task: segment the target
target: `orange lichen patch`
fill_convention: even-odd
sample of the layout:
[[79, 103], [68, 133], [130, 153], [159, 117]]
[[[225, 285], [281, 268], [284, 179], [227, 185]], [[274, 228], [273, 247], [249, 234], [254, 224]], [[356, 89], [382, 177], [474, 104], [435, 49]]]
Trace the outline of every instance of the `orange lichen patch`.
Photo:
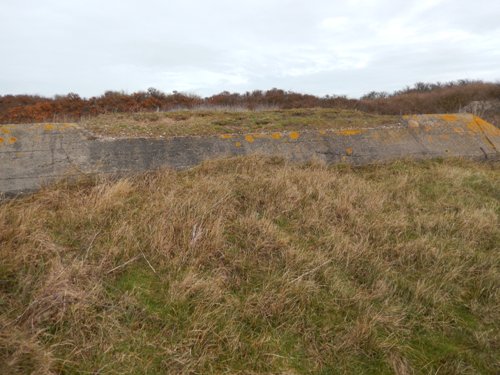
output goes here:
[[345, 136], [351, 136], [360, 134], [364, 132], [363, 130], [357, 129], [344, 129], [346, 130], [341, 130], [336, 132], [336, 134], [342, 135]]
[[230, 134], [224, 134], [219, 136], [221, 137], [219, 138], [224, 139], [230, 139], [234, 137]]
[[476, 133], [480, 133], [481, 131], [481, 129], [475, 120], [474, 119], [467, 124], [467, 127], [471, 132]]
[[496, 136], [500, 136], [500, 129], [499, 129], [493, 125], [479, 117], [475, 116], [474, 115], [474, 120], [479, 128], [488, 135]]
[[44, 125], [44, 130], [49, 131], [55, 130], [59, 131], [63, 131], [69, 129], [73, 129], [75, 128], [75, 124], [69, 123], [58, 123], [54, 124], [50, 123], [48, 123]]
[[277, 133], [272, 133], [271, 138], [272, 136], [272, 139], [278, 140], [282, 138], [282, 137], [281, 133], [275, 132]]
[[455, 133], [460, 134], [464, 134], [465, 132], [465, 130], [463, 128], [459, 127], [454, 127], [453, 130]]
[[235, 142], [235, 147], [240, 148], [242, 146], [241, 142]]
[[483, 126], [491, 126], [491, 124], [481, 118], [477, 116], [473, 116], [474, 120], [478, 125]]
[[1, 145], [4, 141], [4, 140], [1, 136], [0, 138], [0, 143]]
[[246, 135], [245, 138], [246, 141], [250, 143], [253, 143], [255, 140], [253, 136], [251, 135]]
[[353, 153], [353, 148], [351, 147], [349, 147], [345, 149], [346, 155], [351, 156]]
[[299, 138], [300, 136], [301, 135], [297, 132], [291, 132], [289, 135], [290, 139], [295, 140]]
[[445, 115], [441, 115], [441, 118], [446, 121], [449, 122], [454, 122], [458, 121], [458, 117], [455, 115], [447, 114], [443, 114]]
[[17, 142], [17, 138], [15, 137], [10, 137], [8, 141], [9, 144], [13, 144]]
[[2, 133], [6, 134], [10, 134], [11, 132], [9, 128], [5, 127], [1, 127], [0, 129]]

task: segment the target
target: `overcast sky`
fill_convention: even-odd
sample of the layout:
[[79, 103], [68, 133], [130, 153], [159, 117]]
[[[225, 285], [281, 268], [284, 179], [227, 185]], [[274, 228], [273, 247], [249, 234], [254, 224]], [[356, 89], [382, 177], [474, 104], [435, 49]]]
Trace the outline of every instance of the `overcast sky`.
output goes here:
[[75, 92], [83, 96], [99, 95], [108, 90], [136, 91], [154, 87], [166, 92], [175, 90], [205, 96], [225, 90], [243, 92], [247, 90], [277, 88], [320, 95], [333, 94], [357, 97], [372, 90], [392, 91], [419, 81], [431, 82], [467, 78], [500, 81], [500, 0], [198, 0], [0, 0], [0, 94], [19, 94], [24, 93], [50, 95]]

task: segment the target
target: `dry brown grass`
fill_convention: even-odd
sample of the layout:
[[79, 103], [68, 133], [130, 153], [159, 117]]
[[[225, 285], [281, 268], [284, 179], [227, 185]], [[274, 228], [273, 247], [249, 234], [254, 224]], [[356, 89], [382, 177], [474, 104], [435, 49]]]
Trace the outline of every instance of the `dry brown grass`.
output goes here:
[[0, 361], [5, 374], [49, 374], [66, 373], [119, 374], [130, 373], [216, 374], [383, 373], [408, 374], [421, 373], [497, 373], [499, 366], [499, 316], [500, 170], [497, 164], [478, 164], [462, 161], [397, 162], [390, 165], [355, 168], [317, 164], [291, 165], [279, 160], [253, 157], [209, 162], [190, 171], [176, 172], [166, 170], [122, 180], [87, 180], [75, 185], [62, 183], [27, 197], [4, 202], [0, 207]]
[[351, 110], [317, 108], [284, 110], [275, 109], [255, 111], [245, 110], [236, 111], [230, 108], [225, 110], [218, 110], [214, 109], [150, 113], [152, 112], [108, 114], [93, 117], [80, 121], [81, 126], [97, 134], [121, 137], [135, 136], [160, 137], [165, 137], [191, 135], [204, 135], [268, 131], [341, 128], [346, 127], [372, 127], [396, 123], [400, 120], [398, 116], [377, 115]]

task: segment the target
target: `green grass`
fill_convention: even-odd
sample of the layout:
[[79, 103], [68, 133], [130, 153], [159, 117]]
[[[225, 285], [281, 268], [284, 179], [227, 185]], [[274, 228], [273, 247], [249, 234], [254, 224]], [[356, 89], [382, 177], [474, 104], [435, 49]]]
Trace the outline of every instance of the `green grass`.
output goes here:
[[87, 180], [75, 185], [61, 183], [28, 197], [7, 201], [0, 206], [0, 360], [8, 374], [48, 373], [153, 374], [160, 373], [187, 374], [492, 374], [498, 373], [500, 251], [500, 171], [498, 164], [480, 164], [458, 160], [414, 162], [402, 161], [386, 165], [361, 167], [288, 164], [281, 160], [252, 157], [208, 162], [188, 172], [160, 171], [125, 180]]
[[205, 135], [262, 132], [303, 130], [308, 129], [326, 129], [372, 127], [397, 123], [399, 120], [399, 116], [375, 115], [353, 110], [313, 108], [308, 109], [273, 110], [255, 111], [244, 110], [240, 111], [229, 111], [201, 110], [149, 113], [138, 113], [108, 114], [82, 120], [80, 125], [97, 134], [122, 137], [131, 136], [164, 137], [192, 135]]

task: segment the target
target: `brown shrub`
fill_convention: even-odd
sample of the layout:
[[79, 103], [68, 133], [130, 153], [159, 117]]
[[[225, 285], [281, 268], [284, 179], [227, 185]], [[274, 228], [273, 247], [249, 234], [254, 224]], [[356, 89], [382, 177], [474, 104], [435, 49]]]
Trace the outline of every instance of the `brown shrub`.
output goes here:
[[206, 98], [174, 92], [170, 95], [153, 88], [129, 94], [123, 92], [107, 91], [101, 96], [85, 99], [74, 93], [50, 98], [26, 95], [12, 95], [0, 96], [0, 123], [62, 122], [77, 121], [83, 118], [109, 113], [168, 111], [181, 109], [206, 108], [242, 108], [254, 110], [265, 108], [278, 108], [283, 109], [316, 107], [346, 109], [356, 109], [371, 113], [395, 115], [404, 114], [457, 112], [472, 101], [494, 100], [500, 98], [500, 84], [477, 81], [463, 81], [433, 84], [417, 83], [414, 87], [398, 91], [392, 94], [372, 92], [359, 99], [350, 99], [344, 96], [329, 96], [321, 97], [276, 89], [264, 91], [257, 90], [243, 94], [224, 92]]

